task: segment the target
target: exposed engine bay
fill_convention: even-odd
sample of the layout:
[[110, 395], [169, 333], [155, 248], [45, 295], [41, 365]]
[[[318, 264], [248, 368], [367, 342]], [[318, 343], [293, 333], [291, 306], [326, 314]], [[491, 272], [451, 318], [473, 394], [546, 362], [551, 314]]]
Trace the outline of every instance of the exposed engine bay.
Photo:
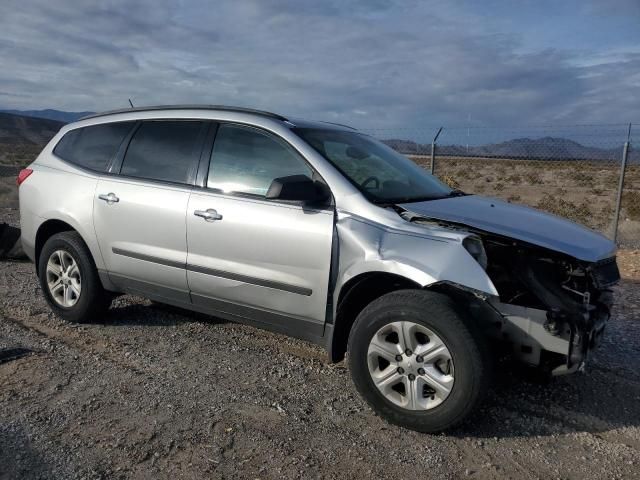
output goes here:
[[[613, 297], [611, 288], [620, 278], [615, 256], [596, 262], [585, 262], [552, 250], [459, 224], [416, 216], [408, 211], [398, 212], [407, 220], [418, 223], [436, 225], [450, 229], [467, 231], [475, 235], [465, 247], [483, 267], [499, 293], [499, 299], [487, 298], [483, 306], [475, 305], [478, 310], [475, 314], [487, 317], [494, 326], [493, 335], [508, 344], [517, 358], [529, 364], [541, 367], [557, 375], [572, 372], [583, 368], [589, 352], [598, 344], [610, 315]], [[494, 311], [488, 314], [486, 307]]]

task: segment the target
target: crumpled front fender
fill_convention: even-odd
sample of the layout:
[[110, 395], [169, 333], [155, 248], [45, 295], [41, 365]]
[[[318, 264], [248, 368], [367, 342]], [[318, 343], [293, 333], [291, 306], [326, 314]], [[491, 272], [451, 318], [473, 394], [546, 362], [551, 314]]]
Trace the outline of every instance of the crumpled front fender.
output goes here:
[[498, 296], [498, 292], [484, 270], [462, 245], [462, 240], [469, 235], [465, 233], [407, 224], [407, 228], [396, 228], [381, 224], [347, 213], [339, 212], [336, 225], [339, 244], [338, 271], [333, 298], [339, 298], [342, 287], [350, 280], [364, 273], [381, 272], [400, 275], [424, 287], [441, 282], [450, 282], [482, 293], [488, 296]]

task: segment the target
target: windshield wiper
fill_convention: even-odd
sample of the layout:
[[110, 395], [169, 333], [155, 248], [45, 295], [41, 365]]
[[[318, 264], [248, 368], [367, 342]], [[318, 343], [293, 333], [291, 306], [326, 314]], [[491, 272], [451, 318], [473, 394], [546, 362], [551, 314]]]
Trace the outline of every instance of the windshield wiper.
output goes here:
[[448, 193], [444, 195], [430, 196], [420, 196], [410, 197], [412, 196], [387, 199], [375, 199], [371, 201], [377, 205], [384, 206], [388, 206], [405, 203], [411, 203], [444, 199], [452, 197], [465, 196], [469, 194], [457, 189], [455, 189]]
[[374, 203], [381, 205], [391, 205], [405, 203], [411, 203], [416, 202], [436, 200], [446, 198], [446, 196], [424, 196], [420, 197], [403, 197], [388, 199], [384, 199], [374, 200]]

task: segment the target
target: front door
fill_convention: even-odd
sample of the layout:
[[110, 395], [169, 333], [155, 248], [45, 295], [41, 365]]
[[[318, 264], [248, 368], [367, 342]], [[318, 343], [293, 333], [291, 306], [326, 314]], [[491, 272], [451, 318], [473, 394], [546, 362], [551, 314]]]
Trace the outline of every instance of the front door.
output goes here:
[[217, 132], [210, 163], [206, 188], [192, 193], [187, 210], [187, 238], [188, 242], [187, 273], [193, 303], [215, 309], [226, 314], [252, 320], [299, 337], [316, 338], [322, 335], [326, 313], [334, 218], [333, 208], [308, 208], [301, 204], [266, 199], [265, 195], [273, 178], [301, 174], [311, 177], [314, 173], [304, 160], [282, 140], [255, 128], [233, 125], [221, 125]]

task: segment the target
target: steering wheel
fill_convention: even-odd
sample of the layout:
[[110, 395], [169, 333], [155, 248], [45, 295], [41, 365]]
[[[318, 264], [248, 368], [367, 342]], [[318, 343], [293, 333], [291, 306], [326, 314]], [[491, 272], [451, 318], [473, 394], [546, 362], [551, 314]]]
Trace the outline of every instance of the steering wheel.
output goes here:
[[[365, 189], [370, 188], [379, 189], [380, 185], [380, 181], [377, 177], [373, 176], [370, 176], [361, 183], [361, 187]], [[371, 187], [368, 186], [368, 184], [374, 182], [375, 182], [375, 185]]]

